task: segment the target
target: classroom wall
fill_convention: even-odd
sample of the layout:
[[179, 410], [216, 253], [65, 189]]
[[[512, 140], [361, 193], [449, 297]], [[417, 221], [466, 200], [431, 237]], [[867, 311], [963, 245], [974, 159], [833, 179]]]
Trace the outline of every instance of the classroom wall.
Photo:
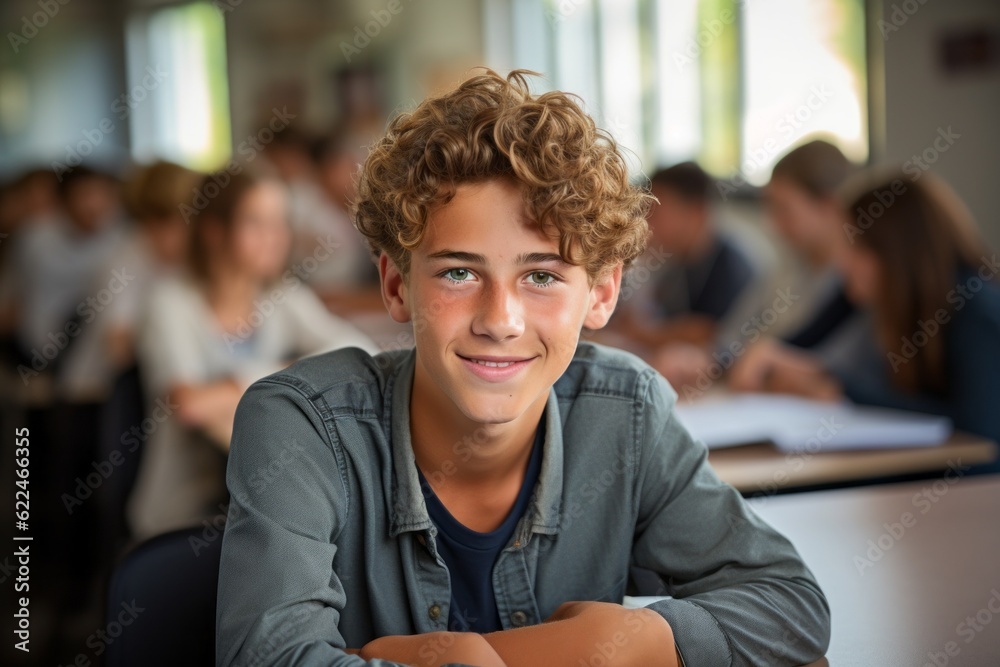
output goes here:
[[230, 89], [234, 134], [237, 140], [254, 130], [268, 113], [275, 100], [290, 101], [302, 111], [296, 120], [302, 128], [317, 132], [331, 128], [340, 115], [333, 89], [333, 76], [342, 69], [371, 66], [385, 73], [384, 103], [388, 111], [412, 106], [428, 94], [442, 91], [461, 81], [470, 69], [482, 63], [481, 3], [449, 0], [373, 0], [369, 2], [318, 4], [309, 0], [292, 0], [278, 13], [269, 5], [242, 4], [227, 17]]
[[[946, 135], [949, 127], [957, 136], [945, 152], [937, 154], [931, 169], [949, 182], [966, 202], [994, 248], [1000, 249], [1000, 186], [997, 182], [1000, 145], [1000, 66], [983, 72], [968, 72], [960, 76], [948, 76], [939, 63], [939, 38], [950, 31], [979, 27], [993, 32], [995, 50], [1000, 44], [1000, 1], [986, 0], [884, 0], [882, 13], [886, 24], [875, 36], [882, 41], [885, 61], [886, 159], [904, 162], [927, 150], [929, 158], [935, 158], [934, 141], [941, 129]], [[920, 167], [911, 161], [911, 171]]]
[[232, 124], [235, 146], [247, 135], [256, 132], [269, 117], [274, 106], [289, 107], [295, 125], [318, 128], [330, 124], [337, 118], [329, 76], [343, 58], [335, 46], [346, 30], [339, 27], [351, 23], [350, 8], [343, 3], [319, 3], [290, 0], [277, 12], [270, 3], [242, 3], [227, 15], [227, 46]]
[[62, 164], [82, 158], [102, 164], [112, 164], [128, 155], [128, 119], [118, 98], [127, 91], [124, 64], [124, 36], [121, 28], [123, 15], [118, 2], [52, 4], [45, 13], [36, 0], [6, 0], [0, 4], [0, 21], [2, 41], [0, 48], [0, 179], [13, 175], [20, 169], [51, 165], [54, 160]]
[[[884, 107], [887, 114], [882, 157], [903, 162], [932, 147], [939, 129], [959, 134], [947, 152], [939, 154], [931, 168], [953, 184], [968, 204], [994, 247], [1000, 247], [1000, 189], [994, 182], [995, 156], [1000, 148], [1000, 67], [951, 78], [938, 64], [938, 39], [947, 31], [976, 25], [1000, 33], [1000, 3], [995, 0], [872, 0], [881, 3], [883, 21], [897, 30], [872, 25], [884, 59]], [[109, 114], [112, 102], [126, 89], [121, 31], [115, 28], [125, 17], [124, 2], [67, 4], [19, 53], [0, 49], [0, 81], [6, 89], [0, 115], [0, 177], [39, 160], [58, 157]], [[302, 124], [322, 129], [337, 119], [329, 76], [347, 63], [341, 45], [371, 18], [371, 13], [388, 7], [390, 0], [355, 3], [323, 3], [289, 0], [278, 13], [270, 3], [242, 3], [228, 14], [230, 85], [234, 136], [238, 139], [261, 122], [274, 98], [300, 96]], [[388, 68], [387, 106], [410, 106], [427, 92], [449, 85], [484, 58], [484, 40], [491, 32], [486, 7], [503, 0], [476, 2], [422, 0], [419, 4], [402, 1], [402, 9], [353, 61]], [[23, 18], [37, 10], [37, 3], [30, 0], [3, 2], [0, 11], [4, 27], [18, 30]], [[120, 159], [129, 145], [125, 123], [116, 121], [116, 131], [108, 135], [94, 153]], [[281, 83], [295, 72], [297, 83]], [[10, 86], [20, 87], [20, 94], [10, 95]]]

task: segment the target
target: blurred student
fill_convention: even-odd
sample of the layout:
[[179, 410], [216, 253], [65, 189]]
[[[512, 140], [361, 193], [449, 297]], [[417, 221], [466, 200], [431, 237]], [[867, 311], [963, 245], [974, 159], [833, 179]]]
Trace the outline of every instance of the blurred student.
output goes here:
[[788, 345], [772, 344], [751, 352], [730, 378], [734, 387], [754, 391], [780, 391], [822, 398], [846, 397], [858, 403], [921, 411], [950, 416], [956, 427], [1000, 441], [1000, 413], [996, 409], [1000, 388], [1000, 357], [996, 353], [1000, 332], [1000, 265], [981, 239], [967, 211], [956, 195], [930, 172], [912, 181], [899, 170], [873, 181], [871, 177], [855, 196], [849, 196], [838, 228], [849, 241], [840, 258], [849, 297], [855, 303], [873, 309], [874, 337], [861, 340], [851, 355], [833, 364]]
[[793, 287], [799, 298], [795, 306], [802, 306], [803, 312], [797, 326], [789, 330], [781, 337], [789, 344], [806, 349], [832, 344], [848, 323], [855, 319], [855, 309], [845, 294], [842, 275], [836, 261], [839, 252], [847, 242], [838, 224], [841, 219], [841, 203], [837, 195], [838, 190], [854, 171], [854, 166], [835, 145], [821, 140], [814, 140], [791, 151], [776, 163], [765, 191], [765, 203], [768, 215], [775, 228], [793, 250], [802, 269]]
[[23, 224], [55, 215], [60, 210], [59, 180], [51, 169], [36, 168], [25, 171], [3, 186], [0, 201], [0, 232], [9, 234], [17, 230]]
[[330, 306], [339, 312], [376, 309], [381, 311], [383, 305], [378, 289], [378, 274], [363, 236], [355, 227], [349, 208], [356, 195], [355, 179], [360, 165], [365, 160], [364, 139], [343, 127], [313, 144], [313, 157], [318, 169], [318, 176], [325, 203], [326, 215], [324, 222], [327, 234], [332, 234], [338, 245], [333, 260], [323, 262], [312, 278], [312, 284]]
[[290, 212], [290, 223], [296, 215], [295, 206], [301, 192], [314, 189], [316, 184], [316, 171], [310, 152], [310, 136], [299, 131], [293, 127], [288, 127], [275, 133], [273, 140], [264, 146], [264, 154], [267, 160], [287, 186]]
[[56, 216], [61, 208], [58, 191], [58, 182], [52, 170], [32, 169], [16, 175], [10, 180], [0, 184], [0, 278], [4, 281], [0, 286], [0, 336], [4, 337], [3, 345], [5, 353], [10, 347], [10, 336], [16, 327], [16, 314], [9, 283], [14, 280], [13, 256], [12, 249], [16, 244], [17, 235], [33, 222]]
[[[42, 608], [51, 607], [58, 633], [93, 604], [91, 587], [98, 560], [94, 535], [101, 523], [97, 504], [89, 500], [95, 489], [84, 482], [100, 459], [98, 445], [103, 405], [110, 376], [102, 358], [101, 322], [105, 306], [128, 286], [120, 275], [104, 269], [126, 234], [126, 225], [121, 213], [120, 187], [116, 177], [81, 164], [63, 175], [58, 187], [58, 208], [52, 211], [45, 194], [49, 177], [36, 174], [38, 192], [25, 201], [24, 220], [11, 235], [9, 257], [0, 280], [0, 331], [5, 337], [4, 394], [23, 409], [23, 422], [32, 437], [32, 514], [41, 530], [37, 539], [47, 546], [37, 555], [39, 570], [46, 573], [33, 598]], [[61, 557], [68, 552], [75, 556], [68, 560]]]
[[14, 303], [15, 295], [11, 292], [16, 272], [22, 269], [13, 266], [17, 236], [33, 224], [58, 217], [63, 207], [59, 193], [59, 182], [53, 171], [46, 169], [32, 169], [22, 173], [0, 187], [0, 280], [5, 281], [0, 287], [0, 336], [5, 338], [3, 345], [5, 350], [9, 348], [9, 337], [16, 327], [16, 307]]
[[625, 303], [618, 328], [641, 344], [656, 347], [675, 342], [706, 344], [714, 337], [716, 325], [729, 311], [745, 288], [755, 279], [756, 272], [750, 259], [735, 241], [717, 229], [713, 220], [714, 180], [695, 162], [686, 162], [657, 171], [651, 179], [651, 191], [659, 202], [653, 205], [648, 216], [651, 251], [667, 256], [665, 268], [655, 271], [647, 289], [638, 286], [635, 303]]
[[103, 378], [94, 377], [81, 369], [80, 360], [91, 355], [95, 328], [90, 325], [98, 319], [109, 297], [124, 288], [123, 281], [113, 273], [102, 273], [125, 237], [126, 227], [122, 216], [119, 184], [111, 175], [80, 165], [64, 175], [59, 186], [59, 209], [51, 215], [35, 219], [12, 236], [10, 254], [0, 288], [0, 330], [10, 337], [14, 364], [19, 378], [26, 388], [22, 395], [34, 396], [34, 392], [49, 388], [61, 399], [73, 401], [99, 401]]
[[350, 201], [354, 194], [354, 174], [364, 157], [361, 139], [339, 129], [315, 141], [291, 128], [279, 133], [267, 149], [268, 160], [276, 167], [289, 189], [289, 214], [293, 237], [291, 255], [292, 264], [303, 267], [299, 274], [335, 312], [345, 315], [361, 310], [381, 309], [381, 301], [375, 288], [377, 274], [361, 235], [354, 227], [348, 211]]
[[324, 197], [318, 181], [317, 169], [311, 154], [311, 140], [309, 136], [300, 132], [292, 126], [275, 134], [274, 140], [265, 146], [264, 155], [286, 186], [288, 202], [288, 217], [292, 235], [291, 261], [296, 261], [313, 250]]
[[143, 304], [155, 284], [160, 280], [177, 275], [183, 270], [189, 246], [190, 228], [182, 213], [183, 207], [190, 204], [201, 179], [198, 173], [170, 162], [159, 161], [147, 166], [140, 167], [126, 184], [124, 194], [126, 208], [136, 223], [134, 231], [113, 258], [111, 267], [125, 267], [130, 277], [129, 289], [122, 292], [108, 307], [107, 343], [109, 357], [119, 369], [128, 367], [134, 360], [134, 340]]
[[374, 352], [371, 341], [351, 325], [328, 312], [314, 294], [286, 265], [291, 239], [286, 216], [286, 189], [276, 176], [241, 172], [193, 218], [189, 275], [161, 281], [150, 291], [137, 348], [156, 429], [142, 435], [146, 450], [129, 509], [133, 535], [140, 538], [198, 522], [224, 510], [225, 494], [224, 470], [235, 409], [241, 394], [253, 381], [280, 369], [300, 356], [352, 345]]
[[725, 371], [742, 364], [748, 350], [776, 338], [800, 348], [816, 350], [832, 357], [842, 354], [849, 341], [856, 337], [865, 325], [864, 315], [857, 312], [844, 293], [843, 280], [835, 261], [838, 251], [847, 243], [839, 226], [841, 205], [836, 191], [852, 173], [854, 166], [835, 145], [815, 139], [792, 150], [775, 163], [771, 178], [764, 190], [764, 202], [767, 215], [775, 230], [791, 252], [791, 274], [788, 280], [769, 289], [758, 286], [746, 291], [719, 324], [715, 338], [709, 346], [699, 349], [688, 347], [664, 350], [652, 363], [687, 396], [684, 386], [702, 390]]

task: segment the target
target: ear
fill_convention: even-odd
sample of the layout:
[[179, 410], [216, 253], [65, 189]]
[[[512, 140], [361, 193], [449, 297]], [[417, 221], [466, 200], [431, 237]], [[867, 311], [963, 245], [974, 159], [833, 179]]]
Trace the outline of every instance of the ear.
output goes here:
[[381, 252], [378, 265], [380, 277], [381, 291], [383, 301], [392, 319], [397, 322], [402, 323], [410, 321], [409, 301], [406, 280], [393, 261], [386, 253]]
[[613, 269], [607, 272], [595, 282], [590, 291], [590, 302], [583, 326], [588, 329], [596, 330], [604, 327], [613, 313], [616, 306], [619, 294], [623, 268], [621, 263], [615, 265]]

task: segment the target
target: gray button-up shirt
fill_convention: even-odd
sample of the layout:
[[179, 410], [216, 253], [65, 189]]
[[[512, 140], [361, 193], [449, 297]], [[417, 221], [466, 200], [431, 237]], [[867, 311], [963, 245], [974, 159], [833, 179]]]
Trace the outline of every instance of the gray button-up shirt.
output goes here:
[[[631, 564], [660, 574], [668, 598], [650, 605], [669, 622], [686, 665], [795, 665], [818, 659], [829, 644], [829, 605], [791, 543], [756, 516], [735, 490], [720, 481], [707, 464], [705, 447], [691, 438], [672, 412], [676, 394], [659, 374], [631, 354], [582, 342], [572, 363], [549, 393], [542, 468], [532, 501], [494, 567], [493, 588], [504, 629], [542, 622], [566, 600], [622, 601]], [[381, 636], [446, 630], [451, 597], [448, 571], [435, 547], [435, 532], [421, 492], [410, 439], [409, 408], [415, 353], [409, 350], [370, 355], [354, 348], [307, 358], [250, 386], [237, 411], [227, 474], [231, 500], [224, 540], [219, 587], [217, 657], [218, 665], [363, 665], [363, 659], [343, 652]], [[472, 456], [480, 435], [474, 432], [452, 446], [455, 467]], [[437, 474], [456, 470], [446, 462]]]

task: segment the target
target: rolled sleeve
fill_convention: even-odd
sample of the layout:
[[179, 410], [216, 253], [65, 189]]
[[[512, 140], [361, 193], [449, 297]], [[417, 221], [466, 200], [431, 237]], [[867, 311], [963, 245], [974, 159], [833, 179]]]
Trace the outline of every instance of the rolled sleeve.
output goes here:
[[734, 489], [721, 481], [707, 463], [707, 451], [702, 443], [694, 441], [671, 411], [675, 395], [662, 377], [656, 374], [646, 398], [645, 426], [651, 437], [641, 437], [639, 491], [640, 514], [633, 553], [635, 564], [661, 574], [671, 599], [656, 602], [649, 606], [670, 622], [679, 649], [687, 665], [801, 665], [820, 658], [828, 647], [830, 627], [829, 606], [815, 579], [789, 541], [758, 517]]

